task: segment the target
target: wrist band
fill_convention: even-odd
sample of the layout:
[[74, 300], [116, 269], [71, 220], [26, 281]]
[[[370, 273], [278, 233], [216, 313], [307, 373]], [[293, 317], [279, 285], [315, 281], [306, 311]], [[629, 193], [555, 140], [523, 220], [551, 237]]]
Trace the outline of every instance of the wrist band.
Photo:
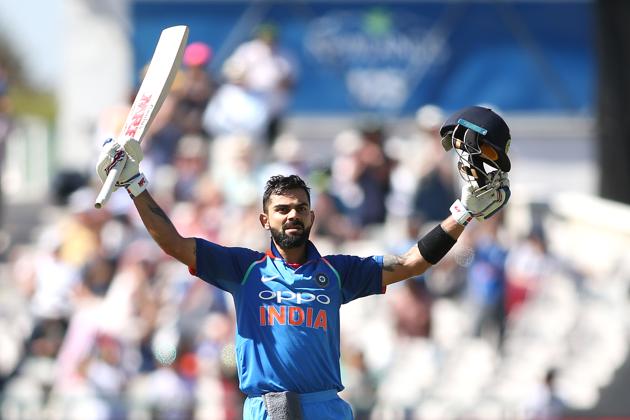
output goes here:
[[459, 225], [465, 226], [471, 221], [473, 217], [463, 204], [458, 198], [451, 206], [449, 210]]
[[457, 241], [445, 232], [441, 225], [438, 225], [425, 235], [418, 241], [417, 245], [421, 255], [422, 255], [423, 259], [433, 265], [437, 264], [450, 250], [455, 244]]
[[125, 187], [128, 193], [132, 199], [136, 197], [143, 192], [147, 188], [148, 182], [144, 174], [140, 173], [133, 177], [129, 180], [125, 182]]

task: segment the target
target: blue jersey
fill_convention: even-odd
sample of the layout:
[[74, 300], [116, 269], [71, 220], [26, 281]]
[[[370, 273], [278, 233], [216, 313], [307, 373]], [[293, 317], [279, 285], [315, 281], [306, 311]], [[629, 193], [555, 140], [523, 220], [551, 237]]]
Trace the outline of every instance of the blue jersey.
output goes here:
[[298, 266], [286, 263], [273, 244], [266, 254], [244, 248], [226, 247], [196, 238], [197, 277], [232, 294], [237, 317], [236, 352], [240, 388], [247, 396], [259, 396], [268, 392], [288, 391], [308, 393], [332, 389], [342, 390], [340, 371], [340, 326], [339, 313], [340, 305], [361, 297], [384, 292], [382, 281], [382, 256], [365, 258], [343, 255], [321, 256], [310, 240], [307, 245], [307, 262]]

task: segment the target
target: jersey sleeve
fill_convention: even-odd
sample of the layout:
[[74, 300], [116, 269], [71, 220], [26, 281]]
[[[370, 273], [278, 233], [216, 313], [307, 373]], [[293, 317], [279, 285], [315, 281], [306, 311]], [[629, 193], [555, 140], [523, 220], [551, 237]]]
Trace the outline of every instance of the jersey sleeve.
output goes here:
[[327, 256], [326, 258], [337, 272], [340, 278], [342, 295], [342, 303], [346, 303], [359, 298], [376, 294], [384, 293], [385, 289], [382, 284], [382, 274], [383, 256], [375, 256], [364, 258], [356, 256], [342, 255]]
[[203, 239], [195, 238], [196, 242], [196, 262], [197, 266], [193, 274], [205, 281], [222, 289], [233, 294], [239, 287], [247, 270], [251, 263], [262, 258], [264, 254], [246, 248], [232, 247], [227, 247], [213, 243]]

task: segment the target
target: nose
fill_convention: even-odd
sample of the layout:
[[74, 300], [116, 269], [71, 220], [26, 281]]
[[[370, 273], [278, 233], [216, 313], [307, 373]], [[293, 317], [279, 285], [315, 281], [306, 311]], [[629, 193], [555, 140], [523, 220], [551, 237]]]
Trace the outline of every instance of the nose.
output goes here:
[[298, 214], [297, 210], [294, 208], [292, 209], [291, 209], [287, 215], [287, 218], [290, 220], [296, 219]]

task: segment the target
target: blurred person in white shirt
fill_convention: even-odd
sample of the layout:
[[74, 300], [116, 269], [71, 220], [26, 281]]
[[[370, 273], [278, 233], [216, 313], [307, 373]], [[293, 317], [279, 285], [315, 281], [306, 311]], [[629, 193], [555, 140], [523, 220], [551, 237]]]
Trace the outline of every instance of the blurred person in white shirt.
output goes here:
[[79, 270], [61, 259], [60, 254], [62, 243], [62, 237], [57, 227], [52, 226], [43, 231], [39, 239], [39, 254], [36, 261], [33, 265], [34, 269], [34, 275], [32, 287], [31, 306], [32, 312], [36, 319], [68, 319], [73, 309], [71, 297], [72, 290], [79, 280]]
[[231, 74], [235, 72], [242, 75], [242, 83], [247, 90], [259, 94], [263, 100], [269, 113], [269, 119], [266, 129], [267, 140], [272, 143], [280, 131], [282, 117], [286, 110], [295, 81], [296, 73], [296, 66], [287, 53], [280, 49], [278, 41], [278, 28], [271, 24], [263, 24], [257, 30], [255, 38], [240, 45], [226, 61], [223, 68], [224, 74]]

